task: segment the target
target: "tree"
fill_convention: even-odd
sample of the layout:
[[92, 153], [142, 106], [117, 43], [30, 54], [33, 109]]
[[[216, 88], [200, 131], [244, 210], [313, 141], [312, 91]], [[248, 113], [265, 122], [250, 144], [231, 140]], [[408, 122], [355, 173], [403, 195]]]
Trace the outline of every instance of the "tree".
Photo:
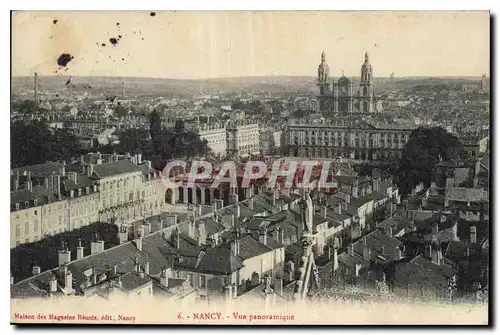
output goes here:
[[125, 117], [127, 116], [129, 112], [125, 107], [120, 104], [114, 108], [114, 112], [115, 116], [120, 117]]
[[158, 154], [160, 150], [160, 137], [162, 130], [162, 125], [160, 115], [158, 111], [154, 110], [150, 115], [150, 129], [149, 127], [150, 134], [153, 144], [153, 149], [155, 154]]
[[29, 165], [42, 164], [47, 161], [68, 160], [81, 153], [81, 147], [71, 130], [65, 129], [57, 129], [53, 134], [45, 122], [41, 121], [29, 122], [18, 121], [11, 124], [11, 167], [17, 167]]
[[11, 104], [11, 108], [21, 113], [31, 114], [36, 112], [38, 108], [38, 103], [34, 100], [30, 100], [26, 99], [26, 100], [14, 102]]
[[401, 158], [397, 165], [397, 168], [395, 172], [400, 191], [402, 195], [406, 195], [410, 193], [413, 188], [421, 182], [427, 187], [429, 187], [435, 172], [436, 166], [441, 160], [446, 161], [451, 161], [459, 159], [462, 149], [462, 145], [457, 137], [440, 127], [427, 128], [421, 127], [416, 129], [411, 133], [410, 138], [403, 150]]

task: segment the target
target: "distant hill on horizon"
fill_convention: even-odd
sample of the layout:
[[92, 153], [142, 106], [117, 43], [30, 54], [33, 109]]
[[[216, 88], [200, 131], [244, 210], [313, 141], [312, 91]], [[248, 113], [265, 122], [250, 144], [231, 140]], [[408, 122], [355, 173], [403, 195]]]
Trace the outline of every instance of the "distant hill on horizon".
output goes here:
[[[39, 91], [62, 90], [66, 89], [66, 83], [70, 77], [74, 92], [83, 91], [85, 86], [90, 85], [94, 93], [114, 94], [121, 95], [122, 81], [126, 95], [132, 92], [138, 95], [150, 94], [155, 95], [188, 95], [230, 93], [260, 93], [264, 92], [275, 93], [294, 92], [317, 93], [316, 77], [312, 76], [261, 76], [197, 79], [184, 79], [137, 77], [76, 76], [38, 76], [38, 83]], [[481, 77], [435, 77], [423, 76], [421, 77], [395, 77], [397, 82], [409, 84], [408, 81], [416, 81], [412, 84], [418, 84], [418, 81], [462, 81], [479, 80]], [[33, 76], [11, 77], [13, 91], [20, 89], [29, 90], [33, 88]], [[388, 80], [388, 77], [375, 77], [375, 86], [378, 92], [386, 90], [389, 86], [376, 80], [382, 78]], [[355, 83], [359, 81], [359, 77], [353, 77]]]

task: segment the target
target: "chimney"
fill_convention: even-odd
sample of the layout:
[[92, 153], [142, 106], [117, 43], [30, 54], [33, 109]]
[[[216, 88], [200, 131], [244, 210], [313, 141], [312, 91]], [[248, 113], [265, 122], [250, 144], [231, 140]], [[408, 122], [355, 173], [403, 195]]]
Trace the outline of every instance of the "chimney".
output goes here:
[[119, 234], [118, 232], [119, 238], [119, 243], [122, 244], [127, 242], [128, 240], [128, 235], [127, 226], [123, 225], [122, 224], [119, 228]]
[[402, 259], [403, 258], [402, 251], [400, 247], [396, 247], [395, 250], [395, 259], [398, 260]]
[[176, 248], [179, 249], [180, 249], [180, 234], [178, 231], [175, 236], [176, 240], [175, 238]]
[[232, 193], [230, 194], [229, 195], [229, 204], [235, 204], [239, 201], [238, 198], [238, 194]]
[[175, 226], [177, 223], [177, 215], [173, 214], [168, 214], [166, 218], [166, 227]]
[[452, 235], [451, 237], [452, 241], [457, 241], [459, 240], [457, 232], [458, 220], [454, 220], [452, 228]]
[[439, 232], [439, 227], [437, 223], [435, 223], [432, 227], [432, 238], [433, 240], [437, 240]]
[[332, 255], [333, 261], [333, 271], [335, 271], [337, 270], [339, 266], [338, 259], [338, 252], [337, 248], [333, 248], [333, 257]]
[[260, 234], [259, 237], [259, 242], [265, 245], [267, 245], [267, 229], [263, 229]]
[[137, 249], [140, 251], [142, 251], [143, 247], [142, 249], [142, 236], [143, 236], [140, 231], [138, 235], [138, 236], [135, 240], [135, 244]]
[[364, 243], [363, 244], [363, 259], [368, 260], [372, 259], [371, 258], [371, 250], [369, 246]]
[[150, 270], [150, 266], [148, 254], [144, 255], [146, 256], [145, 268], [144, 271], [146, 275], [149, 275]]
[[118, 267], [115, 263], [115, 265], [113, 265], [113, 276], [117, 276], [118, 274]]
[[18, 172], [17, 170], [16, 175], [14, 179], [14, 189], [15, 191], [19, 190], [19, 170]]
[[76, 184], [77, 184], [78, 178], [78, 174], [75, 172], [68, 172], [67, 175], [69, 180], [71, 180]]
[[35, 264], [32, 268], [32, 275], [35, 276], [39, 274], [40, 274], [41, 271], [40, 266], [36, 265]]
[[235, 240], [231, 242], [231, 252], [233, 256], [237, 256], [239, 253], [239, 239], [235, 239]]
[[437, 265], [440, 265], [442, 260], [442, 253], [440, 248], [439, 247], [432, 250], [432, 262]]
[[64, 279], [65, 287], [65, 291], [69, 293], [73, 291], [73, 286], [72, 273], [68, 268], [65, 272], [65, 281]]
[[249, 201], [248, 204], [250, 209], [253, 210], [254, 208], [254, 199], [252, 196], [250, 199], [249, 197]]
[[241, 214], [240, 208], [240, 204], [238, 203], [236, 203], [235, 206], [235, 214], [237, 218], [239, 218]]
[[[189, 222], [188, 231], [189, 237], [193, 239], [196, 239], [196, 227], [195, 223], [194, 218], [191, 218]], [[216, 221], [215, 218], [214, 221]]]
[[50, 292], [53, 293], [57, 292], [58, 285], [56, 276], [52, 273], [51, 274], [50, 280], [49, 282], [50, 288]]
[[87, 176], [90, 177], [93, 175], [94, 170], [94, 166], [91, 162], [89, 165], [88, 163], [87, 172]]
[[231, 300], [233, 296], [232, 289], [233, 288], [231, 284], [230, 284], [228, 285], [227, 285], [225, 289], [226, 289], [226, 298], [227, 300]]
[[144, 235], [145, 236], [149, 235], [151, 232], [151, 224], [146, 220], [145, 222], [144, 220], [142, 227], [143, 227]]
[[275, 279], [274, 292], [277, 294], [283, 296], [283, 279], [281, 278], [277, 278]]
[[470, 229], [470, 243], [473, 244], [477, 243], [477, 230], [476, 226], [471, 226]]
[[91, 242], [91, 255], [103, 252], [104, 250], [104, 241], [99, 239], [100, 240], [98, 240]]
[[379, 181], [378, 177], [374, 177], [373, 179], [373, 183], [371, 184], [373, 184], [372, 189], [373, 187], [373, 191], [379, 191]]
[[78, 245], [76, 249], [76, 259], [79, 260], [83, 259], [84, 257], [84, 248], [81, 244], [81, 240], [79, 240]]
[[393, 235], [392, 227], [390, 226], [388, 226], [385, 230], [385, 231], [387, 235], [388, 236], [392, 237]]
[[354, 256], [354, 244], [350, 244], [347, 249], [349, 257], [350, 256]]
[[385, 247], [383, 244], [381, 247], [381, 252], [380, 252], [383, 257], [385, 254]]
[[325, 219], [327, 219], [327, 206], [322, 206], [322, 217]]
[[168, 287], [168, 282], [167, 271], [166, 267], [163, 267], [161, 270], [160, 281], [161, 285], [165, 287]]
[[137, 155], [137, 164], [142, 164], [142, 154], [140, 153], [138, 154]]
[[235, 213], [234, 215], [231, 216], [231, 227], [234, 228], [235, 228], [236, 218], [237, 217]]
[[58, 251], [58, 264], [59, 266], [63, 266], [65, 264], [70, 262], [71, 260], [71, 253], [65, 246]]
[[349, 204], [351, 201], [351, 194], [349, 193], [345, 193], [345, 202]]
[[470, 248], [468, 243], [466, 242], [465, 241], [466, 248], [465, 253], [465, 257], [469, 258], [470, 256]]
[[135, 254], [134, 264], [135, 270], [136, 274], [137, 273], [141, 272], [141, 270], [139, 262], [139, 255], [137, 254]]

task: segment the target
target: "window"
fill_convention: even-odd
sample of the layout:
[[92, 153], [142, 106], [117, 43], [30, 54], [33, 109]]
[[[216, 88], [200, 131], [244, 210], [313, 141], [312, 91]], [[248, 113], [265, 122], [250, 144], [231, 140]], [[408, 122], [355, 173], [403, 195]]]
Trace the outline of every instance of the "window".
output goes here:
[[200, 278], [200, 288], [205, 288], [206, 286], [206, 277], [205, 275], [201, 275]]
[[16, 231], [15, 229], [16, 233], [16, 237], [19, 237], [21, 234], [21, 227], [19, 223], [17, 224], [16, 225]]
[[30, 231], [29, 230], [29, 223], [27, 220], [25, 223], [25, 235], [29, 235]]
[[38, 220], [34, 220], [34, 223], [33, 228], [35, 229], [33, 229], [35, 233], [38, 231]]
[[34, 215], [37, 215], [37, 210], [35, 210], [34, 213]]
[[194, 285], [193, 278], [193, 274], [189, 273], [188, 275], [188, 279], [189, 283], [193, 286]]

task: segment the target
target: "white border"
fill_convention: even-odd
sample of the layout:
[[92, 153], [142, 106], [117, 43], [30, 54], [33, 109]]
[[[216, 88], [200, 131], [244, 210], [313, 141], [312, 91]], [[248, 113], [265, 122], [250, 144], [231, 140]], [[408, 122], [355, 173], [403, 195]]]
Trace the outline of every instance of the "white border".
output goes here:
[[[289, 0], [285, 1], [254, 0], [247, 2], [225, 1], [188, 0], [178, 1], [174, 3], [170, 1], [153, 1], [143, 0], [131, 3], [94, 0], [77, 1], [29, 0], [13, 3], [6, 1], [1, 2], [2, 12], [2, 17], [0, 21], [1, 33], [1, 45], [5, 50], [2, 54], [2, 86], [0, 92], [2, 104], [5, 109], [1, 116], [4, 120], [0, 124], [2, 133], [7, 135], [4, 140], [0, 142], [0, 149], [3, 157], [2, 174], [0, 189], [4, 191], [1, 204], [4, 209], [2, 213], [4, 218], [2, 227], [5, 231], [1, 235], [4, 241], [1, 245], [5, 246], [5, 255], [10, 258], [7, 252], [9, 229], [8, 205], [11, 201], [7, 191], [9, 186], [10, 162], [6, 157], [10, 157], [9, 137], [10, 131], [9, 127], [10, 77], [10, 22], [9, 5], [15, 6], [15, 10], [133, 10], [251, 10], [418, 10], [490, 10], [494, 13], [499, 13], [499, 0], [481, 0], [467, 1], [463, 0], [443, 1], [421, 0], [417, 2], [377, 0], [321, 1], [316, 0], [300, 1]], [[10, 276], [9, 266], [3, 265], [1, 269], [2, 288], [1, 328], [8, 333], [16, 331], [13, 327], [9, 326], [10, 318], [10, 292], [6, 289]], [[455, 329], [421, 329], [415, 328], [416, 331], [437, 332], [453, 332]], [[187, 330], [179, 329], [160, 329], [158, 331], [173, 333]], [[41, 328], [30, 330], [39, 332], [54, 331], [58, 330]], [[104, 331], [100, 329], [86, 328], [79, 331], [91, 330], [99, 333]], [[320, 329], [326, 332], [338, 332], [342, 329]], [[499, 147], [499, 143], [495, 143], [496, 149], [491, 158], [497, 158], [496, 152]], [[108, 331], [122, 332], [126, 329], [116, 328]], [[290, 329], [277, 329], [273, 331], [289, 332]], [[74, 329], [61, 328], [57, 331], [70, 331]], [[495, 235], [499, 234], [500, 227], [496, 226]], [[126, 331], [141, 332], [145, 329], [128, 330]], [[202, 330], [215, 332], [221, 329], [209, 329]], [[499, 240], [497, 236], [491, 236], [491, 240]], [[494, 254], [495, 265], [498, 265], [496, 254]], [[361, 334], [363, 330], [359, 329], [353, 331]], [[495, 204], [494, 208], [500, 209], [500, 204]], [[198, 331], [203, 329], [189, 329], [187, 331]], [[498, 89], [494, 86], [494, 93], [498, 94]], [[499, 290], [495, 281], [495, 293]], [[496, 278], [498, 278], [498, 270], [495, 270]], [[490, 75], [496, 77], [496, 71]], [[391, 329], [379, 329], [384, 332]], [[245, 329], [252, 331], [253, 327]], [[495, 197], [496, 202], [500, 201], [497, 197]], [[232, 332], [236, 329], [227, 329]], [[401, 331], [400, 328], [393, 331]]]

